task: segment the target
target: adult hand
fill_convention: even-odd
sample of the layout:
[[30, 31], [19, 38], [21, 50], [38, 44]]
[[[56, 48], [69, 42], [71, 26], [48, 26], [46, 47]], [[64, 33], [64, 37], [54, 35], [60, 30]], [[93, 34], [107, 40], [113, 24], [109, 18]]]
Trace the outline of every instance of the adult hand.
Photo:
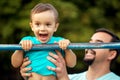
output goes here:
[[48, 69], [56, 72], [57, 76], [57, 79], [60, 80], [69, 80], [66, 68], [66, 65], [64, 59], [59, 51], [56, 50], [57, 55], [50, 52], [48, 58], [47, 56], [48, 60], [49, 60], [55, 64], [56, 66], [56, 68], [54, 68], [50, 66], [48, 66]]
[[30, 64], [30, 60], [29, 62], [28, 58], [24, 58], [23, 63], [20, 68], [21, 77], [22, 76], [25, 80], [27, 76], [28, 77], [31, 76], [31, 73], [25, 73], [33, 68], [29, 67], [31, 68], [25, 67], [28, 66]]

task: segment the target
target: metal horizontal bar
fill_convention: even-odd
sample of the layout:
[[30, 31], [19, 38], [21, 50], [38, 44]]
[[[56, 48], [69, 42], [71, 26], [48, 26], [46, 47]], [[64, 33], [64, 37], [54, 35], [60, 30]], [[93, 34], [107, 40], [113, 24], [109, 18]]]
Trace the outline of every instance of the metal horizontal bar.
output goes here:
[[[66, 48], [71, 49], [78, 49], [76, 50], [81, 49], [102, 49], [100, 48], [109, 49], [107, 48], [112, 49], [120, 49], [120, 43], [118, 42], [113, 42], [111, 43], [74, 43], [68, 44], [70, 45]], [[34, 44], [31, 50], [45, 50], [54, 49], [52, 50], [56, 49], [60, 49], [58, 44], [36, 44], [35, 46]], [[21, 46], [22, 45], [16, 44], [0, 44], [0, 50], [23, 50]]]

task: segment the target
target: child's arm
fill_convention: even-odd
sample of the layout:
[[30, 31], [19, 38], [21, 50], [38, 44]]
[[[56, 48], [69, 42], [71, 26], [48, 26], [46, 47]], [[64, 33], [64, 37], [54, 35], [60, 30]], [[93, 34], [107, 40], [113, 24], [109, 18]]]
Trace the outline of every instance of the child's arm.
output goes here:
[[65, 52], [65, 57], [66, 65], [69, 67], [74, 67], [76, 64], [76, 56], [74, 52], [73, 51], [69, 49], [70, 50], [66, 49]]
[[23, 51], [21, 50], [16, 50], [12, 55], [11, 59], [11, 63], [13, 67], [18, 68], [20, 65], [21, 67], [21, 65], [23, 61]]
[[[20, 65], [21, 67], [21, 65], [23, 61], [24, 56], [22, 55], [24, 55], [24, 51], [22, 50], [16, 50], [13, 54], [11, 58], [11, 62], [13, 66], [13, 67], [18, 68]], [[26, 50], [26, 51], [31, 49], [32, 47], [32, 41], [28, 40], [24, 40], [20, 42], [21, 45], [24, 50]]]
[[74, 52], [70, 49], [66, 49], [70, 42], [68, 39], [64, 39], [66, 40], [62, 40], [58, 42], [59, 45], [61, 49], [65, 50], [65, 57], [66, 65], [69, 67], [74, 67], [76, 64], [76, 56]]

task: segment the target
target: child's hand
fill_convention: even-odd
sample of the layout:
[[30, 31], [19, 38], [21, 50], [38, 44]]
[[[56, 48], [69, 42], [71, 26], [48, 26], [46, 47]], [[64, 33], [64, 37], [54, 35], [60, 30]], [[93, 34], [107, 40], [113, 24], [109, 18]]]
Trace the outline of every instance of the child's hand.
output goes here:
[[60, 40], [58, 43], [60, 48], [64, 50], [68, 48], [67, 47], [70, 43], [71, 42], [67, 39], [63, 40]]
[[29, 51], [32, 47], [32, 41], [30, 40], [22, 40], [24, 41], [20, 41], [22, 42], [20, 43], [22, 47], [25, 51]]

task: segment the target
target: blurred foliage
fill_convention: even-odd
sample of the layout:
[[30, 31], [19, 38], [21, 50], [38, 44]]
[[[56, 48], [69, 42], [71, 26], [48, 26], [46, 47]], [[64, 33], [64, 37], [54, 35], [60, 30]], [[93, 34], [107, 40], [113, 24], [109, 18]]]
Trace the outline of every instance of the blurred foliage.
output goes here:
[[[107, 28], [114, 32], [115, 33], [120, 37], [120, 30], [119, 32], [120, 26], [120, 0], [14, 0], [16, 1], [10, 0], [0, 0], [0, 11], [1, 9], [0, 16], [0, 30], [1, 28], [0, 35], [0, 44], [18, 44], [20, 40], [23, 36], [29, 35], [33, 35], [33, 34], [29, 26], [30, 15], [30, 11], [36, 4], [40, 2], [45, 3], [50, 3], [54, 5], [58, 11], [60, 16], [59, 15], [60, 21], [60, 25], [58, 31], [54, 34], [57, 36], [62, 36], [71, 40], [71, 42], [86, 42], [88, 41], [95, 30], [96, 29], [102, 27]], [[0, 65], [1, 63], [0, 70], [0, 74], [1, 80], [21, 80], [23, 79], [19, 76], [18, 69], [17, 70], [12, 67], [10, 61], [11, 54], [14, 53], [11, 51], [1, 51], [0, 58]], [[82, 50], [75, 50], [76, 54], [78, 58], [78, 62], [75, 68], [69, 69], [68, 70], [69, 73], [80, 72], [86, 70], [87, 68], [86, 66], [82, 61], [84, 51]], [[120, 75], [120, 68], [119, 70], [120, 64], [120, 58], [119, 56], [117, 60], [113, 65], [112, 69], [116, 74]]]

